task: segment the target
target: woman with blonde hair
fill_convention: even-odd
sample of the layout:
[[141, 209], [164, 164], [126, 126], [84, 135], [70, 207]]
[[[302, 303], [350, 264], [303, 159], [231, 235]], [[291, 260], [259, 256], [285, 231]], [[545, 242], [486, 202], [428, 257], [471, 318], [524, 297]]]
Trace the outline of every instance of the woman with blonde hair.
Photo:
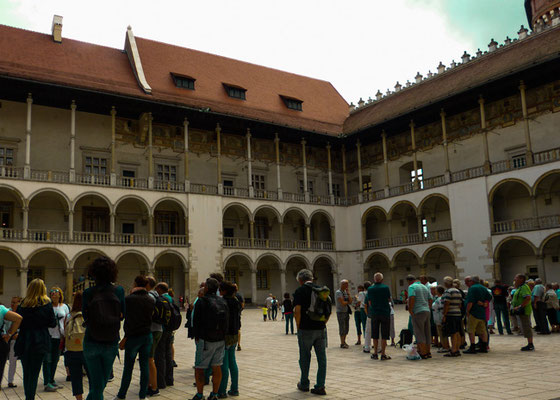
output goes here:
[[57, 322], [57, 326], [53, 328], [49, 328], [50, 340], [50, 350], [45, 356], [43, 363], [44, 390], [47, 392], [53, 392], [62, 387], [63, 386], [58, 385], [54, 379], [61, 352], [61, 343], [64, 339], [64, 322], [70, 311], [69, 307], [64, 302], [64, 295], [62, 289], [54, 285], [49, 292], [49, 296], [51, 301]]
[[16, 312], [24, 318], [20, 326], [20, 331], [15, 346], [15, 355], [21, 360], [23, 371], [23, 381], [25, 397], [26, 400], [33, 400], [35, 396], [39, 375], [45, 355], [49, 352], [50, 346], [50, 337], [48, 329], [56, 327], [57, 323], [51, 301], [47, 294], [47, 290], [44, 282], [40, 279], [34, 279], [29, 283], [26, 295]]

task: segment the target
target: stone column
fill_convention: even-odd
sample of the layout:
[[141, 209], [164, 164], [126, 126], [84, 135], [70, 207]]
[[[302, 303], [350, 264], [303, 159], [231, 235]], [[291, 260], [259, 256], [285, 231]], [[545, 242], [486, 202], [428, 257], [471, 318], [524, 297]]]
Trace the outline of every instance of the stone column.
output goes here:
[[149, 243], [153, 243], [155, 242], [154, 233], [154, 218], [153, 214], [149, 214], [148, 218], [149, 222]]
[[28, 260], [24, 260], [23, 265], [21, 269], [19, 269], [19, 282], [20, 290], [19, 292], [21, 297], [24, 298], [26, 294], [27, 290], [27, 286], [28, 266]]
[[357, 158], [358, 172], [358, 180], [359, 186], [358, 195], [358, 199], [360, 203], [363, 201], [363, 182], [361, 166], [361, 144], [359, 140], [359, 138], [356, 143]]
[[254, 248], [255, 241], [254, 226], [254, 221], [250, 220], [252, 221], [249, 221], [250, 235], [250, 242], [251, 248]]
[[442, 128], [443, 144], [444, 155], [445, 167], [445, 179], [446, 183], [450, 183], [451, 179], [450, 166], [448, 148], [447, 134], [446, 125], [446, 114], [442, 108], [440, 113], [441, 119]]
[[308, 224], [306, 224], [306, 234], [307, 248], [310, 249], [311, 247], [311, 232], [310, 225]]
[[342, 158], [343, 178], [343, 182], [344, 196], [347, 200], [348, 196], [348, 189], [347, 180], [346, 161], [345, 147], [346, 146], [342, 145]]
[[184, 218], [185, 220], [185, 241], [187, 245], [189, 242], [189, 216], [187, 215], [186, 214]]
[[64, 296], [65, 299], [67, 304], [72, 304], [73, 284], [74, 269], [67, 269], [66, 272], [66, 290]]
[[420, 275], [423, 276], [421, 275], [427, 276], [427, 264], [421, 264], [420, 267]]
[[331, 271], [333, 279], [333, 290], [338, 290], [336, 289], [340, 288], [340, 281], [338, 272], [333, 266], [333, 268]]
[[491, 165], [489, 159], [489, 150], [487, 134], [487, 130], [485, 112], [485, 104], [484, 97], [480, 96], [478, 101], [480, 106], [481, 126], [482, 133], [483, 139], [484, 163], [484, 170], [486, 175], [489, 175], [491, 172]]
[[251, 269], [251, 290], [252, 304], [256, 305], [258, 300], [257, 297], [257, 270], [255, 269]]
[[254, 196], [254, 186], [252, 180], [252, 163], [251, 142], [251, 135], [250, 130], [248, 127], [246, 136], [247, 142], [247, 163], [248, 185], [249, 197], [253, 198]]
[[415, 190], [420, 189], [420, 183], [417, 175], [418, 169], [417, 154], [416, 150], [415, 131], [415, 125], [413, 121], [414, 120], [411, 120], [410, 125], [411, 139], [411, 143], [413, 155], [413, 166], [415, 174], [415, 179], [413, 183], [413, 186]]
[[33, 101], [31, 93], [28, 93], [27, 102], [27, 106], [26, 129], [26, 142], [25, 153], [24, 176], [25, 179], [30, 179], [31, 175], [30, 161], [31, 157], [31, 140], [32, 118], [32, 105]]
[[151, 111], [148, 114], [148, 155], [149, 171], [148, 184], [148, 188], [153, 189], [154, 187], [154, 173], [153, 150], [153, 117]]
[[303, 173], [303, 183], [304, 189], [305, 201], [309, 203], [310, 199], [308, 188], [307, 168], [306, 159], [306, 143], [305, 139], [301, 139], [302, 151]]
[[285, 269], [281, 269], [280, 272], [280, 276], [281, 292], [282, 297], [286, 291], [286, 271]]
[[69, 210], [68, 215], [68, 235], [69, 241], [73, 241], [73, 234], [74, 216], [74, 212], [73, 210]]
[[383, 152], [384, 162], [385, 184], [384, 191], [385, 197], [389, 197], [389, 174], [388, 163], [387, 142], [387, 136], [385, 131], [383, 130], [381, 135], [382, 137], [382, 142]]
[[221, 128], [219, 123], [217, 123], [216, 126], [215, 130], [217, 139], [217, 176], [218, 194], [223, 195], [223, 184], [222, 180], [221, 161]]
[[278, 199], [281, 200], [283, 199], [283, 195], [281, 186], [280, 165], [280, 159], [279, 142], [280, 142], [279, 138], [278, 133], [275, 133], [275, 137], [274, 141], [275, 145], [276, 165], [277, 185]]
[[75, 146], [76, 124], [76, 104], [74, 100], [72, 100], [71, 107], [71, 113], [70, 136], [70, 159], [69, 182], [75, 182]]
[[114, 212], [111, 212], [110, 215], [110, 240], [111, 242], [115, 242], [115, 224], [116, 216]]
[[521, 96], [522, 109], [524, 122], [524, 126], [526, 147], [526, 162], [528, 166], [533, 165], [533, 156], [529, 125], [529, 121], [528, 114], [526, 98], [526, 86], [523, 81], [520, 81], [520, 85], [519, 88]]
[[[110, 180], [110, 184], [115, 187], [116, 183], [116, 110], [114, 106], [113, 106], [110, 113], [111, 115], [111, 161]], [[151, 156], [151, 146], [150, 148], [150, 158]], [[150, 123], [150, 130], [151, 128], [151, 121]], [[150, 141], [150, 147], [151, 145], [151, 139]]]
[[336, 250], [336, 233], [335, 226], [333, 225], [330, 226], [331, 234], [331, 238], [333, 249], [334, 250]]
[[283, 222], [279, 222], [279, 226], [280, 244], [280, 248], [284, 248], [284, 237]]
[[29, 207], [26, 200], [25, 199], [26, 205], [25, 203], [22, 209], [23, 215], [22, 221], [23, 229], [22, 236], [23, 234], [23, 239], [27, 239], [28, 237], [28, 223]]
[[332, 180], [332, 171], [331, 152], [331, 148], [330, 143], [327, 143], [326, 150], [327, 148], [327, 154], [328, 174], [328, 191], [330, 198], [331, 205], [334, 205], [333, 183]]
[[[184, 136], [184, 171], [185, 189], [186, 193], [190, 191], [189, 164], [189, 135], [188, 137], [189, 122], [187, 118], [184, 118], [183, 124]], [[185, 286], [186, 291], [188, 286]]]

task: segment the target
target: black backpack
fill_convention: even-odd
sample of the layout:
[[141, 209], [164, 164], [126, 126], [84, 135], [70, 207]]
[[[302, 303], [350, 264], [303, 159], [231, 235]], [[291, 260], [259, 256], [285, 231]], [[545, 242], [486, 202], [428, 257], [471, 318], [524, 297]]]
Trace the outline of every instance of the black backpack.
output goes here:
[[399, 340], [398, 344], [401, 348], [405, 345], [412, 344], [413, 338], [412, 332], [410, 330], [406, 329], [402, 329], [399, 336]]
[[216, 296], [209, 296], [198, 300], [205, 302], [204, 334], [204, 340], [211, 342], [223, 341], [227, 332], [229, 312], [227, 304], [223, 298]]
[[155, 305], [154, 310], [152, 316], [152, 322], [160, 324], [164, 327], [168, 328], [170, 323], [172, 311], [171, 310], [172, 308], [169, 302], [162, 296], [155, 297]]
[[179, 306], [173, 302], [171, 304], [171, 315], [170, 319], [169, 326], [167, 326], [168, 330], [174, 331], [179, 329], [182, 323], [182, 317]]
[[103, 289], [94, 289], [94, 294], [88, 304], [87, 320], [84, 324], [88, 329], [89, 335], [94, 341], [104, 343], [112, 343], [118, 340], [119, 337], [122, 308], [120, 299], [115, 295], [115, 286], [111, 285]]

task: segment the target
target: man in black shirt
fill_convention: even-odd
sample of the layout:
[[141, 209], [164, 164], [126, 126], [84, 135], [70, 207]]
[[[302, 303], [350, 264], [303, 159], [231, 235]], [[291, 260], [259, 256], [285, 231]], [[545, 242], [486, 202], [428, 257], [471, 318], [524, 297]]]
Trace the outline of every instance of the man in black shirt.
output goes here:
[[502, 318], [506, 328], [507, 334], [510, 335], [512, 334], [506, 299], [508, 295], [508, 286], [501, 283], [501, 280], [497, 279], [494, 281], [494, 285], [491, 289], [494, 300], [494, 307], [498, 328], [499, 334], [503, 336], [503, 331]]
[[311, 303], [312, 288], [313, 284], [313, 275], [311, 271], [307, 269], [303, 269], [298, 272], [297, 277], [300, 287], [294, 292], [294, 316], [296, 321], [299, 351], [299, 361], [301, 373], [301, 378], [297, 385], [298, 389], [305, 392], [309, 390], [309, 372], [311, 357], [311, 348], [314, 348], [318, 364], [317, 378], [315, 387], [311, 389], [311, 393], [322, 395], [326, 395], [325, 386], [327, 361], [326, 356], [326, 322], [312, 320], [307, 313]]

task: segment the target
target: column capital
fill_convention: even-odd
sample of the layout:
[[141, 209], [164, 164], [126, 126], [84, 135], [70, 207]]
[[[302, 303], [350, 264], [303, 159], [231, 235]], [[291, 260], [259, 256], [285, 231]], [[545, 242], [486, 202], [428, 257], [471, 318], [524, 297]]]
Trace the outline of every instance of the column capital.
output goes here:
[[409, 126], [412, 130], [415, 126], [415, 124], [413, 120], [411, 118]]
[[111, 108], [111, 112], [110, 113], [112, 117], [113, 115], [113, 118], [116, 114], [116, 110], [115, 106], [112, 106]]
[[76, 106], [77, 108], [75, 100], [72, 100], [70, 108], [72, 109], [70, 110], [74, 110], [72, 111], [76, 110]]
[[247, 138], [251, 138], [252, 135], [251, 134], [250, 128], [247, 128], [246, 138], [247, 136]]
[[523, 80], [520, 80], [519, 86], [519, 90], [524, 91], [526, 88], [526, 86]]
[[328, 149], [326, 150], [330, 150], [331, 148], [330, 142], [327, 142], [326, 148]]
[[217, 133], [221, 133], [221, 127], [219, 123], [217, 123], [216, 126], [215, 130], [216, 132]]
[[382, 130], [381, 135], [383, 139], [386, 139], [387, 135], [385, 131], [386, 130]]
[[446, 114], [443, 108], [441, 108], [440, 111], [440, 116], [443, 118], [447, 117], [446, 116]]
[[29, 104], [33, 103], [32, 93], [28, 93], [27, 102]]
[[359, 149], [361, 147], [361, 143], [359, 139], [357, 139], [356, 143], [356, 147]]
[[187, 119], [185, 116], [183, 123], [183, 124], [185, 127], [189, 125], [188, 117]]
[[481, 105], [484, 105], [485, 101], [483, 96], [481, 95], [479, 95], [478, 103]]
[[301, 141], [302, 146], [305, 146], [306, 145], [306, 141], [303, 137]]
[[273, 134], [275, 135], [274, 141], [277, 142], [279, 142], [280, 139], [279, 138], [278, 133]]

